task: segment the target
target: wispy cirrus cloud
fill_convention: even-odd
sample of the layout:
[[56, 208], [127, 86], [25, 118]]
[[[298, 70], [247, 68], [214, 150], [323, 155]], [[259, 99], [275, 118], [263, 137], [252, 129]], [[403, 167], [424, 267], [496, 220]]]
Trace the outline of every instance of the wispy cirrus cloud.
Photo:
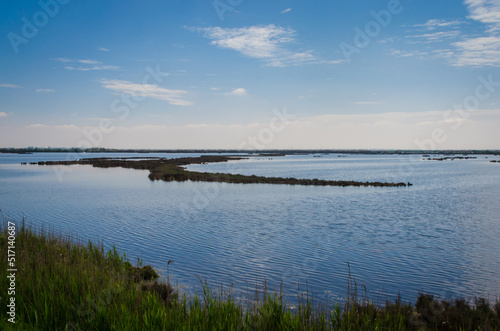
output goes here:
[[108, 65], [104, 64], [100, 61], [88, 59], [76, 59], [76, 60], [65, 58], [55, 58], [54, 60], [67, 64], [63, 68], [67, 70], [87, 71], [98, 70], [116, 70], [120, 67], [113, 65]]
[[429, 53], [424, 51], [414, 50], [404, 50], [390, 49], [389, 52], [390, 55], [400, 57], [428, 57]]
[[440, 28], [446, 28], [458, 26], [466, 23], [465, 21], [457, 20], [453, 20], [449, 21], [441, 19], [432, 19], [422, 24], [416, 24], [411, 27], [419, 27], [424, 28], [427, 30], [434, 30]]
[[8, 114], [4, 112], [0, 112], [0, 117], [8, 117]]
[[66, 69], [71, 70], [85, 71], [98, 70], [116, 70], [120, 68], [118, 66], [110, 65], [93, 65], [95, 66], [85, 67], [79, 67], [75, 68], [65, 67]]
[[192, 105], [192, 102], [184, 99], [188, 91], [182, 90], [172, 90], [164, 88], [151, 84], [139, 84], [121, 80], [111, 80], [103, 79], [99, 82], [106, 88], [116, 92], [141, 97], [151, 98], [166, 101], [172, 105], [185, 106]]
[[39, 93], [51, 93], [56, 91], [52, 89], [46, 89], [40, 88], [42, 89], [36, 89], [36, 92]]
[[[464, 0], [463, 4], [465, 5], [469, 13], [467, 19], [483, 24], [485, 29], [482, 34], [474, 36], [461, 32], [460, 27], [469, 22], [460, 20], [453, 20], [449, 21], [437, 19], [430, 20], [422, 24], [417, 24], [409, 27], [415, 29], [404, 39], [408, 44], [428, 43], [442, 43], [441, 48], [437, 48], [424, 52], [429, 54], [428, 58], [436, 58], [445, 59], [449, 65], [459, 67], [500, 67], [500, 0]], [[409, 50], [393, 50], [392, 54], [398, 56], [405, 56], [420, 55], [422, 52]]]
[[88, 64], [102, 64], [102, 62], [93, 60], [78, 60], [79, 63]]
[[445, 42], [451, 39], [456, 39], [461, 36], [460, 26], [467, 23], [464, 21], [458, 20], [431, 19], [424, 23], [411, 25], [412, 26], [405, 26], [407, 29], [407, 34], [404, 38], [403, 41], [408, 44], [434, 43]]
[[22, 88], [21, 86], [13, 84], [3, 83], [5, 84], [0, 84], [0, 87], [9, 88]]
[[292, 11], [292, 8], [288, 8], [280, 12], [282, 14], [288, 13], [288, 12]]
[[231, 92], [225, 93], [225, 95], [232, 96], [246, 96], [247, 94], [247, 90], [243, 88], [235, 88], [237, 89], [233, 89]]
[[489, 66], [500, 67], [500, 1], [496, 0], [465, 0], [469, 14], [468, 18], [477, 21], [486, 25], [486, 33], [482, 36], [470, 38], [465, 38], [462, 40], [451, 44], [456, 47], [456, 55], [450, 58], [451, 62], [453, 66]]
[[488, 25], [488, 31], [496, 31], [500, 30], [500, 2], [497, 0], [465, 0], [464, 4], [465, 3], [468, 7], [469, 14], [468, 18]]
[[457, 48], [457, 53], [449, 59], [454, 66], [493, 66], [497, 67], [500, 66], [500, 36], [489, 36], [487, 37], [471, 38], [458, 42], [452, 44]]
[[292, 50], [290, 46], [295, 43], [296, 32], [290, 28], [285, 28], [271, 24], [270, 25], [254, 26], [239, 28], [223, 28], [219, 27], [199, 28], [187, 28], [191, 30], [203, 33], [205, 37], [212, 40], [210, 44], [223, 48], [237, 51], [246, 56], [263, 60], [267, 66], [281, 67], [307, 64], [330, 63], [339, 63], [343, 60], [329, 61], [323, 60], [314, 55], [312, 50]]
[[460, 36], [461, 32], [457, 30], [453, 30], [451, 31], [440, 31], [428, 33], [407, 36], [406, 38], [412, 42], [417, 43], [424, 43], [441, 42], [447, 39], [452, 39], [456, 38]]
[[59, 57], [61, 58], [56, 58], [53, 60], [61, 62], [66, 63], [72, 62], [73, 61], [67, 58], [65, 58]]

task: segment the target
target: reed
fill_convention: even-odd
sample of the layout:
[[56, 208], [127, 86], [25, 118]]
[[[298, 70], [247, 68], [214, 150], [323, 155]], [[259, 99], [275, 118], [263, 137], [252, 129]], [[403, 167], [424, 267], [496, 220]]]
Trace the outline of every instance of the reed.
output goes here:
[[298, 296], [296, 307], [292, 309], [283, 299], [283, 293], [269, 294], [265, 284], [248, 295], [254, 299], [236, 302], [234, 297], [222, 287], [213, 290], [200, 279], [203, 291], [201, 295], [188, 296], [176, 292], [169, 283], [159, 282], [157, 273], [149, 266], [143, 266], [140, 259], [134, 267], [124, 254], [120, 254], [115, 247], [105, 252], [102, 244], [97, 245], [66, 236], [27, 226], [23, 224], [17, 228], [16, 239], [16, 325], [7, 321], [7, 267], [8, 232], [5, 224], [0, 224], [1, 269], [0, 274], [0, 330], [178, 330], [183, 329], [206, 330], [449, 330], [500, 330], [500, 302], [493, 305], [483, 299], [476, 299], [473, 304], [463, 299], [451, 301], [438, 300], [429, 295], [421, 294], [414, 305], [398, 301], [377, 305], [367, 297], [366, 290], [359, 295], [355, 279], [349, 275], [346, 303], [332, 306], [318, 305], [307, 295]]

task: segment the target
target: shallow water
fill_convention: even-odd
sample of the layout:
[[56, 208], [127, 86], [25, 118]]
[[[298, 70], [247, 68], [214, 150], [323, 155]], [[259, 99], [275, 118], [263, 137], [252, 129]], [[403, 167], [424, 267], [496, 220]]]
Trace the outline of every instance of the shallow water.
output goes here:
[[[395, 297], [399, 290], [404, 300], [415, 300], [419, 290], [444, 297], [473, 296], [495, 297], [500, 294], [500, 190], [500, 164], [487, 161], [500, 158], [480, 156], [477, 160], [423, 161], [421, 157], [398, 156], [336, 155], [259, 158], [218, 164], [192, 165], [187, 168], [198, 171], [225, 172], [271, 176], [341, 180], [411, 182], [412, 187], [327, 187], [250, 184], [151, 182], [146, 171], [123, 169], [101, 169], [88, 166], [72, 166], [58, 177], [53, 167], [24, 165], [20, 162], [66, 159], [66, 154], [37, 153], [32, 155], [0, 154], [0, 208], [4, 216], [19, 220], [24, 216], [28, 222], [76, 235], [83, 240], [103, 240], [107, 248], [114, 244], [134, 262], [137, 256], [166, 274], [167, 261], [171, 259], [170, 277], [190, 291], [200, 288], [196, 274], [214, 286], [233, 283], [236, 290], [250, 288], [265, 278], [269, 289], [278, 289], [282, 278], [284, 291], [292, 296], [297, 293], [297, 283], [303, 289], [308, 288], [319, 300], [339, 300], [346, 295], [348, 262], [352, 276], [366, 285], [369, 297]], [[85, 154], [78, 157], [100, 157], [147, 156], [182, 157], [186, 154]]]

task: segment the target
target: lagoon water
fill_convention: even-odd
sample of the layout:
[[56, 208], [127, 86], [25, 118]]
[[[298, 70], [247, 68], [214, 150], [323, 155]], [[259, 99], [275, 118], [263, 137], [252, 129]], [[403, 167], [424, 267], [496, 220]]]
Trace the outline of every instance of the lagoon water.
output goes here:
[[[318, 157], [307, 155], [251, 159], [218, 164], [190, 165], [189, 170], [271, 176], [341, 180], [411, 182], [412, 187], [324, 187], [257, 184], [240, 184], [149, 181], [147, 171], [124, 169], [102, 169], [85, 166], [64, 167], [64, 173], [57, 175], [54, 167], [19, 164], [42, 160], [66, 160], [67, 154], [37, 153], [29, 155], [0, 154], [0, 207], [3, 217], [19, 222], [24, 217], [26, 222], [72, 235], [83, 240], [102, 240], [107, 248], [115, 245], [134, 262], [138, 256], [167, 276], [167, 260], [175, 260], [170, 266], [170, 278], [188, 292], [199, 291], [200, 285], [197, 275], [213, 286], [234, 284], [235, 294], [251, 289], [265, 279], [269, 290], [278, 290], [282, 279], [284, 291], [291, 297], [296, 294], [298, 285], [323, 301], [339, 301], [346, 296], [348, 264], [352, 275], [366, 286], [369, 298], [394, 298], [399, 292], [403, 299], [414, 301], [419, 291], [444, 297], [483, 296], [492, 299], [500, 293], [500, 164], [488, 162], [498, 156], [480, 156], [476, 159], [447, 161], [423, 161], [421, 156], [375, 155], [325, 155]], [[84, 154], [85, 157], [161, 156], [166, 157], [199, 156], [194, 154]]]

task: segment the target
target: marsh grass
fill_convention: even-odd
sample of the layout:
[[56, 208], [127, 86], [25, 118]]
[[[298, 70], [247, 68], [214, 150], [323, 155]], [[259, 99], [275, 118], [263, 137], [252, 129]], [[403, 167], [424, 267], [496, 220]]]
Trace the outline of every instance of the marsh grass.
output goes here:
[[[206, 281], [200, 280], [202, 291], [199, 295], [188, 296], [177, 293], [170, 284], [158, 281], [158, 274], [149, 266], [143, 266], [140, 260], [134, 267], [124, 254], [120, 255], [115, 247], [105, 252], [102, 244], [96, 245], [21, 224], [17, 229], [16, 240], [16, 325], [11, 324], [7, 320], [7, 238], [6, 224], [0, 224], [1, 269], [0, 274], [0, 330], [218, 330], [442, 330], [500, 330], [500, 302], [493, 305], [483, 299], [476, 299], [473, 304], [463, 299], [451, 301], [438, 300], [429, 295], [421, 294], [414, 306], [399, 299], [381, 305], [368, 298], [365, 287], [357, 285], [356, 280], [349, 274], [345, 303], [328, 306], [324, 304], [315, 304], [313, 296], [307, 291], [297, 295], [297, 304], [293, 308], [285, 300], [281, 288], [278, 293], [268, 293], [265, 281], [253, 291], [247, 291], [248, 300], [236, 301], [232, 288], [225, 290], [222, 285], [213, 291]], [[362, 294], [358, 294], [358, 288], [363, 288]]]

